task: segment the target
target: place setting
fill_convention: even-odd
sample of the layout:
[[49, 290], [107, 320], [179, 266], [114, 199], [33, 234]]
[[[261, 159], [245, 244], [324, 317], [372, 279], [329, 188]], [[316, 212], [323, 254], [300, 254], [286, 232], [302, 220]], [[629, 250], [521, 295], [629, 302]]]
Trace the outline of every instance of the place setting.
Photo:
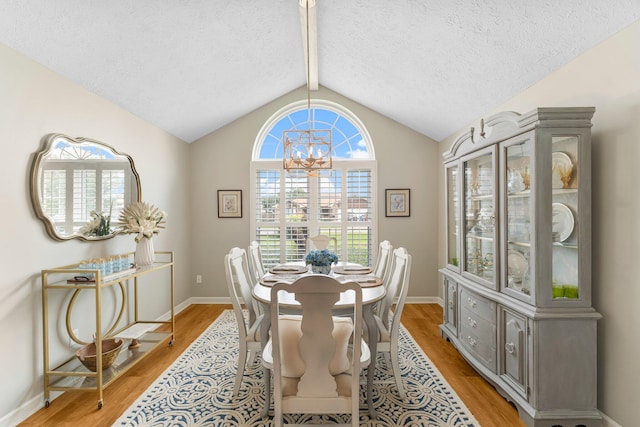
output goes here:
[[371, 268], [367, 266], [359, 265], [338, 265], [333, 268], [333, 273], [341, 275], [365, 275], [371, 273]]
[[277, 265], [269, 269], [269, 273], [276, 275], [281, 275], [302, 274], [308, 272], [308, 267], [302, 265], [284, 264], [280, 264], [282, 265]]
[[340, 283], [355, 282], [359, 284], [363, 288], [370, 287], [374, 287], [382, 285], [383, 281], [378, 277], [371, 274], [362, 275], [344, 274], [336, 276], [335, 277]]

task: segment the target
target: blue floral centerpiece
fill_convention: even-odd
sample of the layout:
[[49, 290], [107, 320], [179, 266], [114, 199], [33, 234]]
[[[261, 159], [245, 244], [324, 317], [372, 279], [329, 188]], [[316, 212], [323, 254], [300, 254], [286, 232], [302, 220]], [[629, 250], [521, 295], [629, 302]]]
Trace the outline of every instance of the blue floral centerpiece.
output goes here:
[[312, 272], [318, 274], [330, 274], [332, 264], [339, 262], [336, 254], [326, 249], [322, 250], [311, 250], [307, 255], [305, 259], [307, 265], [311, 265]]

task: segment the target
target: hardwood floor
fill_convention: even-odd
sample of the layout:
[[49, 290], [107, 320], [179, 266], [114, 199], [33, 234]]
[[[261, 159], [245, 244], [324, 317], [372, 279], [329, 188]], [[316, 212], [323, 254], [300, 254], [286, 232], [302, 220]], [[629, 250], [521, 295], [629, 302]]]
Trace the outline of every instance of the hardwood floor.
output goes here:
[[[224, 309], [231, 309], [231, 305], [191, 305], [176, 316], [176, 338], [173, 347], [160, 347], [155, 350], [143, 361], [104, 390], [104, 405], [102, 409], [97, 409], [96, 394], [91, 392], [66, 392], [52, 402], [49, 408], [43, 408], [23, 422], [20, 426], [111, 426], [119, 417], [149, 386], [207, 327]], [[482, 427], [523, 427], [524, 423], [519, 419], [516, 409], [503, 398], [467, 364], [451, 344], [440, 337], [438, 327], [442, 320], [442, 308], [435, 304], [406, 304], [402, 321], [417, 342], [471, 411]]]
[[436, 304], [406, 304], [402, 316], [402, 323], [469, 409], [482, 427], [525, 427], [524, 422], [519, 418], [516, 408], [508, 402], [465, 361], [452, 344], [441, 338], [438, 327], [442, 322], [442, 307]]

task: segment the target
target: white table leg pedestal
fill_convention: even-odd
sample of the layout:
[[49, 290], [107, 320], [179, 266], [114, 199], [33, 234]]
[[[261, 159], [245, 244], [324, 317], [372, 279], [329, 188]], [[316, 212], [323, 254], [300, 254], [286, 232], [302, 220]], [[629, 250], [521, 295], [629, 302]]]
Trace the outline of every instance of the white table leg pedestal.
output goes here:
[[[267, 343], [270, 331], [271, 321], [270, 304], [262, 304], [264, 312], [263, 320], [262, 320], [260, 333], [261, 343], [261, 348], [263, 351]], [[265, 401], [262, 413], [262, 418], [267, 418], [269, 413], [271, 392], [270, 380], [271, 380], [271, 370], [265, 367], [263, 369], [263, 381], [264, 385]]]
[[373, 386], [377, 354], [378, 331], [373, 312], [374, 304], [369, 304], [363, 307], [363, 319], [367, 326], [368, 334], [368, 345], [370, 350], [371, 358], [367, 371], [367, 383], [366, 396], [369, 413], [371, 419], [377, 419], [377, 414], [373, 405], [372, 397], [373, 393]]

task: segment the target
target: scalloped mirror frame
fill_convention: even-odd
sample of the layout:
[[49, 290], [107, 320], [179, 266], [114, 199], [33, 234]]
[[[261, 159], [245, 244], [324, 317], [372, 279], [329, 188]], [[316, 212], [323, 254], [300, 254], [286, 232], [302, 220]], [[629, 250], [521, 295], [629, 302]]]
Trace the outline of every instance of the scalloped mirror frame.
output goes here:
[[[41, 179], [43, 168], [47, 161], [51, 160], [59, 140], [64, 141], [79, 154], [78, 158], [69, 157], [69, 160], [79, 161], [84, 160], [100, 161], [101, 157], [82, 157], [91, 151], [94, 155], [98, 150], [102, 150], [104, 155], [113, 157], [129, 165], [130, 170], [125, 173], [130, 173], [129, 187], [131, 191], [130, 201], [124, 200], [125, 205], [129, 203], [142, 200], [140, 180], [132, 158], [128, 155], [117, 151], [111, 146], [100, 141], [81, 137], [74, 138], [60, 133], [47, 134], [43, 139], [43, 148], [35, 156], [31, 167], [30, 192], [33, 207], [37, 216], [44, 224], [47, 232], [53, 240], [64, 241], [74, 239], [86, 241], [98, 241], [110, 239], [120, 232], [117, 226], [109, 234], [101, 236], [84, 235], [75, 230], [67, 235], [58, 229], [53, 219], [46, 214], [42, 204], [42, 198]], [[117, 220], [117, 215], [112, 215], [112, 219]], [[69, 212], [69, 207], [65, 206], [65, 211]], [[89, 222], [90, 218], [86, 218], [85, 222]], [[138, 195], [133, 195], [134, 190]]]

